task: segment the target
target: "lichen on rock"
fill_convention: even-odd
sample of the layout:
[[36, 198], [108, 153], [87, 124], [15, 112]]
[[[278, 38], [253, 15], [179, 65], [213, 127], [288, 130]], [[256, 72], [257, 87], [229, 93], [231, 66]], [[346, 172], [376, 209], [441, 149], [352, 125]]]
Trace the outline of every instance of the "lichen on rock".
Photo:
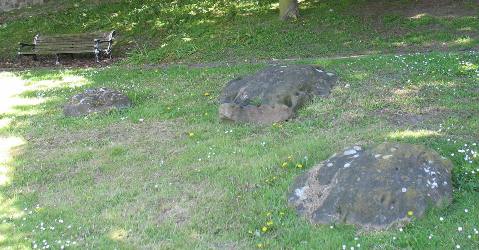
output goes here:
[[327, 224], [334, 223], [341, 223], [357, 225], [367, 229], [383, 229], [395, 225], [401, 225], [408, 222], [412, 217], [422, 217], [430, 206], [444, 206], [449, 204], [452, 199], [451, 175], [452, 163], [434, 151], [420, 145], [393, 143], [384, 143], [366, 150], [358, 146], [346, 149], [316, 166], [302, 176], [298, 177], [289, 197], [289, 203], [296, 208], [297, 212], [307, 218], [313, 223]]
[[116, 90], [105, 88], [98, 88], [96, 89], [88, 89], [81, 93], [77, 94], [70, 98], [69, 102], [64, 106], [63, 111], [66, 116], [80, 116], [85, 115], [96, 112], [103, 112], [116, 109], [122, 109], [127, 108], [131, 106], [131, 102], [127, 96]]
[[220, 105], [219, 110], [220, 118], [240, 122], [248, 122], [266, 124], [288, 120], [293, 116], [295, 111], [309, 100], [315, 95], [326, 96], [330, 94], [331, 89], [334, 85], [337, 79], [336, 75], [315, 67], [307, 65], [285, 65], [281, 66], [272, 66], [253, 75], [235, 79], [229, 82], [222, 92], [220, 99]]

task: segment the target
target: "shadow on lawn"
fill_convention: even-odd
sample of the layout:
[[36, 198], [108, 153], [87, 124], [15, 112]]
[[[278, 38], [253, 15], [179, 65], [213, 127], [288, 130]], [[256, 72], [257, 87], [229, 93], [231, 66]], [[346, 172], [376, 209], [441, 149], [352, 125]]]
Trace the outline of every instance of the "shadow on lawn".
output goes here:
[[40, 11], [32, 11], [32, 17], [24, 21], [25, 15], [9, 15], [0, 34], [8, 39], [0, 40], [0, 54], [4, 57], [13, 57], [16, 48], [10, 46], [21, 41], [30, 41], [34, 33], [38, 32], [47, 34], [70, 33], [116, 29], [119, 34], [114, 52], [120, 55], [128, 55], [128, 63], [151, 63], [231, 61], [242, 61], [246, 59], [299, 58], [322, 56], [373, 54], [388, 52], [398, 52], [403, 53], [436, 50], [464, 50], [478, 48], [477, 6], [467, 1], [400, 1], [396, 3], [389, 1], [301, 1], [301, 19], [293, 22], [280, 22], [277, 16], [277, 0], [257, 1], [250, 0], [238, 1], [195, 1], [189, 0], [180, 2], [170, 1], [105, 1], [99, 4], [83, 3], [76, 7], [73, 2], [61, 7], [61, 12], [54, 11], [58, 4], [50, 3]]

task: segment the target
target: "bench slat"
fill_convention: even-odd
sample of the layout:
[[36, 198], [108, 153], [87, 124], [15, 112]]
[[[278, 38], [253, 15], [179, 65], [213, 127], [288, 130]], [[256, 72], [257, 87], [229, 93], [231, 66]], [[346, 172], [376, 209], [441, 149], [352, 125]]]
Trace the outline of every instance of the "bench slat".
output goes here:
[[92, 46], [84, 47], [76, 47], [70, 46], [72, 47], [65, 46], [63, 47], [42, 47], [34, 48], [33, 51], [47, 51], [64, 50], [75, 50], [79, 49], [89, 50], [93, 50], [96, 49]]
[[37, 43], [48, 42], [94, 42], [94, 39], [90, 38], [88, 39], [47, 39], [49, 40], [41, 39], [37, 39], [36, 41]]
[[95, 32], [91, 33], [84, 33], [66, 34], [40, 34], [39, 37], [51, 37], [55, 38], [72, 37], [96, 37], [94, 36], [104, 37], [108, 36], [112, 33], [110, 32]]
[[40, 48], [44, 47], [47, 48], [51, 47], [53, 48], [60, 47], [58, 48], [65, 47], [93, 47], [96, 45], [92, 44], [39, 44], [34, 47], [36, 48]]
[[23, 52], [19, 52], [19, 54], [24, 55], [46, 55], [63, 54], [71, 54], [90, 53], [94, 53], [94, 51], [92, 50], [65, 50], [63, 51], [41, 51]]
[[62, 45], [75, 44], [88, 45], [92, 45], [96, 44], [92, 41], [87, 41], [89, 42], [54, 42], [56, 43], [52, 42], [46, 42], [36, 43], [37, 46], [46, 45]]
[[58, 43], [65, 42], [94, 42], [95, 39], [91, 38], [87, 39], [55, 39], [43, 40], [37, 39], [36, 42], [39, 43], [43, 43], [41, 42], [48, 43], [52, 43], [60, 42]]

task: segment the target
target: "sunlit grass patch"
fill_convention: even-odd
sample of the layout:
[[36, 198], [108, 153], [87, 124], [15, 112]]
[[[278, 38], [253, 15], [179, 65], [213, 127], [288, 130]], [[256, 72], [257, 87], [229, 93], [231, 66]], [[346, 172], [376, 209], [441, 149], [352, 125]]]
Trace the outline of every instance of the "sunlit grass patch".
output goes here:
[[393, 132], [388, 135], [389, 138], [394, 139], [401, 139], [408, 138], [419, 139], [422, 137], [431, 137], [440, 136], [440, 133], [436, 131], [424, 130], [410, 131], [412, 130], [406, 130], [404, 131], [399, 131]]

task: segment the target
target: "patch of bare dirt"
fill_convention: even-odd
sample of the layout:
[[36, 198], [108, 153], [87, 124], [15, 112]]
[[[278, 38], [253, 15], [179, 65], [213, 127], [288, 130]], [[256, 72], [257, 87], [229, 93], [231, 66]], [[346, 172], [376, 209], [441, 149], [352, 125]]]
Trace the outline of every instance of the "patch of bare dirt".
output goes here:
[[199, 183], [186, 183], [182, 180], [181, 183], [172, 183], [177, 186], [177, 188], [182, 190], [181, 195], [177, 195], [173, 198], [164, 198], [159, 200], [157, 206], [158, 204], [157, 224], [174, 223], [178, 226], [181, 226], [188, 223], [194, 217], [201, 217], [211, 212], [212, 207], [206, 204], [214, 204], [218, 202], [222, 199], [224, 199], [223, 192], [206, 181]]
[[173, 221], [177, 225], [181, 225], [185, 223], [189, 219], [190, 215], [189, 207], [190, 207], [194, 204], [190, 201], [186, 202], [184, 201], [180, 202], [173, 200], [163, 200], [159, 202], [158, 212], [159, 210], [158, 224], [162, 224], [168, 221]]
[[420, 113], [411, 113], [399, 110], [395, 110], [386, 108], [380, 110], [373, 113], [374, 116], [379, 116], [385, 118], [389, 122], [397, 126], [417, 126], [429, 121], [437, 120], [445, 116], [448, 112], [447, 110], [443, 110], [438, 108], [427, 108], [423, 109]]
[[[363, 5], [359, 13], [363, 13], [364, 16], [373, 17], [383, 16], [385, 14], [395, 14], [413, 18], [418, 17], [424, 14], [437, 17], [451, 17], [472, 16], [477, 15], [477, 8], [470, 8], [474, 4], [472, 1], [464, 0], [419, 0], [415, 1], [410, 1], [407, 3], [400, 1], [395, 2], [391, 1], [369, 1], [369, 3]], [[476, 0], [476, 5], [478, 4]]]
[[[476, 16], [479, 9], [479, 4], [472, 1], [462, 0], [464, 1], [442, 0], [420, 0], [416, 1], [409, 1], [405, 3], [404, 1], [370, 1], [361, 5], [356, 13], [360, 16], [367, 20], [378, 33], [384, 36], [404, 36], [412, 32], [444, 30], [443, 25], [436, 23], [432, 23], [411, 29], [392, 24], [387, 24], [385, 20], [385, 16], [397, 16], [413, 20], [422, 18], [426, 16], [449, 19], [458, 18], [469, 16]], [[429, 44], [416, 46], [411, 44], [395, 44], [393, 51], [399, 53], [433, 51], [451, 51], [450, 45], [437, 41], [433, 41]], [[455, 35], [468, 36], [474, 38], [478, 36], [476, 31], [457, 30], [458, 31], [450, 31], [458, 34]], [[461, 50], [465, 50], [478, 49], [473, 47], [459, 48]]]
[[95, 128], [90, 128], [84, 131], [70, 131], [66, 129], [62, 131], [58, 131], [46, 137], [37, 137], [31, 134], [26, 136], [27, 139], [34, 147], [43, 151], [68, 147], [80, 142], [95, 142], [93, 143], [105, 142], [117, 144], [132, 144], [138, 142], [147, 144], [153, 140], [158, 141], [170, 141], [179, 136], [178, 131], [178, 122], [174, 121], [155, 121], [135, 123], [128, 121], [121, 121], [117, 123], [111, 124], [107, 127]]
[[81, 68], [104, 67], [110, 65], [121, 60], [122, 59], [114, 56], [111, 60], [106, 58], [101, 59], [99, 63], [96, 63], [95, 60], [94, 55], [61, 55], [59, 60], [59, 64], [56, 64], [56, 60], [54, 56], [40, 56], [36, 62], [31, 56], [25, 57], [27, 56], [18, 57], [14, 60], [10, 59], [0, 59], [0, 70], [16, 70], [31, 69], [46, 68], [50, 69], [73, 68]]

